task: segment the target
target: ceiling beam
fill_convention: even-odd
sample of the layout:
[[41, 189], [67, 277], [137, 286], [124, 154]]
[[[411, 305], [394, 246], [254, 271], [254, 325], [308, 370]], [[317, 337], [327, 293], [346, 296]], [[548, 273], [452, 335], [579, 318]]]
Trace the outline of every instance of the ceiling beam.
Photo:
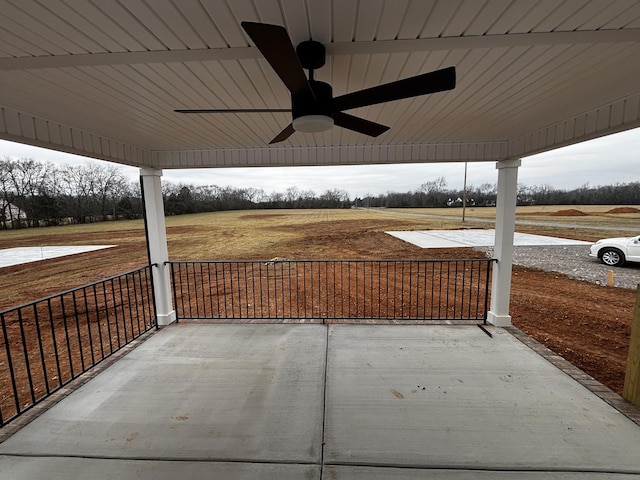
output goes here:
[[[620, 30], [607, 30], [491, 35], [395, 40], [332, 43], [327, 46], [327, 54], [332, 55], [367, 54], [469, 49], [548, 45], [614, 43], [640, 42], [640, 29], [624, 29]], [[157, 51], [100, 53], [94, 54], [59, 55], [28, 57], [0, 58], [0, 71], [32, 69], [78, 67], [104, 65], [114, 65], [232, 60], [261, 58], [261, 54], [254, 46], [233, 48]]]

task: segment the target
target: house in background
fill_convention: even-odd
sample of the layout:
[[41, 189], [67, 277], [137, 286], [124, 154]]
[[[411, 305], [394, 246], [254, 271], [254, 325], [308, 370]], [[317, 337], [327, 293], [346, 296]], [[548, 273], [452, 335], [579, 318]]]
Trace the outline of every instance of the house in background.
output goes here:
[[27, 216], [25, 212], [15, 205], [10, 203], [3, 199], [0, 199], [0, 229], [9, 229], [13, 228], [22, 221], [26, 220]]

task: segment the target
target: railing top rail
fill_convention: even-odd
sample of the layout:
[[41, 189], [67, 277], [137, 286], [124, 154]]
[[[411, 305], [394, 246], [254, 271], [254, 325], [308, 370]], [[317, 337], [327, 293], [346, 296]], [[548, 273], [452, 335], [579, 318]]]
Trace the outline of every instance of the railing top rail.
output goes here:
[[108, 277], [86, 284], [54, 294], [32, 301], [3, 310], [0, 311], [0, 315], [5, 315], [11, 312], [31, 306], [35, 304], [53, 299], [65, 295], [77, 292], [83, 289], [92, 287], [114, 279], [121, 278], [127, 275], [139, 272], [151, 267], [157, 266], [157, 264], [150, 264], [138, 268]]
[[165, 262], [165, 265], [176, 264], [192, 264], [196, 263], [203, 264], [209, 264], [234, 263], [239, 264], [248, 263], [311, 263], [315, 262], [324, 263], [373, 263], [410, 262], [445, 263], [449, 263], [465, 261], [469, 262], [473, 261], [478, 262], [497, 262], [497, 258], [467, 258], [445, 259], [291, 259], [277, 258], [275, 259], [236, 260], [170, 260]]

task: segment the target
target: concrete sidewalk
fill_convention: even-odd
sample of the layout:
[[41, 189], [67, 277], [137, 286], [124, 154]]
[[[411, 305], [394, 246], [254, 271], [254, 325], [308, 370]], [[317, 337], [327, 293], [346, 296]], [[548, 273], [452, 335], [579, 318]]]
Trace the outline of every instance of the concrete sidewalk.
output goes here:
[[0, 445], [0, 478], [15, 479], [121, 478], [154, 479], [272, 479], [418, 479], [520, 478], [529, 479], [640, 478], [640, 427], [534, 352], [505, 330], [495, 330], [492, 339], [475, 326], [285, 325], [233, 325], [183, 324], [168, 326]]

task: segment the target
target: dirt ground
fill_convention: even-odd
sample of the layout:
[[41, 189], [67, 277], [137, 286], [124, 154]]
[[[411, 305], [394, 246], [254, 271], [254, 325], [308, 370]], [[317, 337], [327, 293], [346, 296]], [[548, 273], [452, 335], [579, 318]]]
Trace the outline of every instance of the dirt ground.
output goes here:
[[[572, 279], [560, 274], [521, 267], [514, 267], [511, 314], [515, 325], [616, 392], [622, 393], [633, 309], [636, 291], [602, 286]], [[385, 234], [384, 230], [421, 228], [412, 220], [386, 218], [348, 219], [335, 221], [312, 219], [303, 224], [286, 222], [277, 215], [247, 214], [237, 216], [248, 222], [273, 221], [268, 230], [281, 236], [281, 241], [274, 243], [265, 238], [261, 249], [251, 248], [251, 255], [237, 255], [232, 259], [267, 259], [275, 257], [295, 259], [423, 259], [481, 258], [484, 254], [469, 248], [424, 250]], [[0, 308], [6, 308], [143, 265], [146, 257], [144, 233], [136, 230], [113, 233], [113, 242], [120, 244], [109, 252], [112, 261], [105, 262], [101, 252], [86, 253], [72, 261], [66, 258], [38, 262], [38, 277], [25, 282], [25, 272], [34, 269], [19, 266], [2, 269]], [[174, 257], [171, 248], [179, 243], [177, 235], [188, 228], [190, 237], [196, 239], [200, 236], [209, 243], [215, 240], [205, 226], [193, 224], [188, 227], [169, 226], [170, 257]], [[33, 234], [27, 244], [53, 244], [43, 228], [42, 237]], [[65, 244], [86, 242], [86, 234], [65, 235]], [[206, 260], [221, 259], [209, 250], [202, 253]], [[1, 249], [12, 245], [8, 242], [0, 242]], [[104, 242], [105, 235], [100, 235], [99, 242]], [[226, 235], [238, 235], [227, 230]], [[52, 284], [53, 277], [60, 279]]]

